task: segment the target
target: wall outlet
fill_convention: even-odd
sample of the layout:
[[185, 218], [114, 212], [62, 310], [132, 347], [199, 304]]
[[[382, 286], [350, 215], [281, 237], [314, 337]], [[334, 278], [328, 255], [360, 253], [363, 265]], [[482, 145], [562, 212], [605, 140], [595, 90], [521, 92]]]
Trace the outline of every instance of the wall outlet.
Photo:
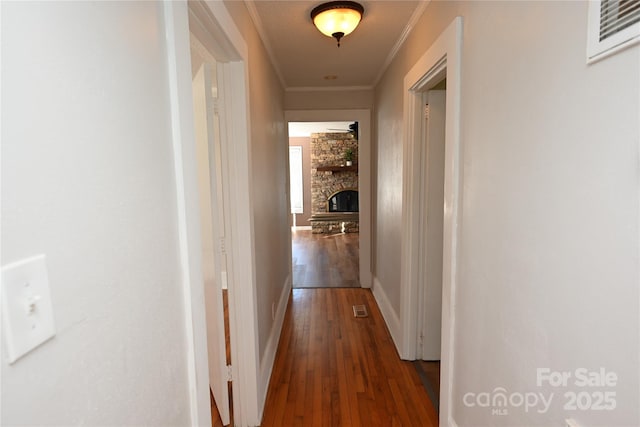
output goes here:
[[272, 304], [272, 320], [275, 320], [276, 308], [276, 304], [274, 301]]

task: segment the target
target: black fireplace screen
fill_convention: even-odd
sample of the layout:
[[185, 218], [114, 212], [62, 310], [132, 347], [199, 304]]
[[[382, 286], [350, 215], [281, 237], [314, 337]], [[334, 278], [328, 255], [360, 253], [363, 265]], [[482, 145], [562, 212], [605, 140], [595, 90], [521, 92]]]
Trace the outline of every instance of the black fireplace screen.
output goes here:
[[329, 198], [328, 203], [328, 212], [358, 212], [358, 191], [352, 190], [344, 190], [334, 194], [334, 195]]

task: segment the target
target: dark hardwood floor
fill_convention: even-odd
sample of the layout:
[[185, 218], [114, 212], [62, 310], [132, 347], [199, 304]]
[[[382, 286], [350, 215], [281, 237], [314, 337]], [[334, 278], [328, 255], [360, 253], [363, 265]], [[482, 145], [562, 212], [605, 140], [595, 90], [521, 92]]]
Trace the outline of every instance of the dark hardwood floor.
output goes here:
[[[231, 355], [229, 315], [228, 290], [222, 290], [223, 298], [223, 313], [225, 325], [224, 324], [225, 334], [226, 356], [226, 364], [231, 365]], [[222, 422], [219, 411], [210, 388], [210, 399], [212, 419], [212, 427], [223, 427], [224, 425]], [[228, 382], [228, 390], [230, 401], [230, 425], [234, 425], [233, 414], [232, 389], [232, 384]]]
[[292, 230], [293, 288], [329, 287], [360, 287], [359, 276], [359, 233], [314, 234], [309, 230]]
[[[210, 389], [210, 399], [212, 418], [212, 427], [224, 427], [224, 424], [223, 424], [216, 404]], [[230, 424], [233, 425], [233, 419]]]
[[439, 409], [440, 383], [440, 361], [425, 361], [419, 360], [414, 362], [414, 365], [431, 400], [435, 408]]
[[[294, 289], [286, 315], [268, 393], [262, 426], [438, 426], [437, 414], [413, 364], [399, 358], [370, 289], [339, 289]], [[364, 304], [370, 315], [365, 318], [354, 318], [352, 305]]]

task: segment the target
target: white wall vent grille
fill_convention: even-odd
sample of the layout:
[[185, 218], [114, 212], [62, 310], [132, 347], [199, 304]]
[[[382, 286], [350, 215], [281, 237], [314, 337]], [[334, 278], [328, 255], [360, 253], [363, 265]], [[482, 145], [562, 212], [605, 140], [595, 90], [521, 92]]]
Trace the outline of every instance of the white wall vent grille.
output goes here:
[[587, 62], [593, 62], [628, 47], [633, 44], [640, 42], [640, 0], [591, 0], [589, 7], [589, 27], [587, 51]]

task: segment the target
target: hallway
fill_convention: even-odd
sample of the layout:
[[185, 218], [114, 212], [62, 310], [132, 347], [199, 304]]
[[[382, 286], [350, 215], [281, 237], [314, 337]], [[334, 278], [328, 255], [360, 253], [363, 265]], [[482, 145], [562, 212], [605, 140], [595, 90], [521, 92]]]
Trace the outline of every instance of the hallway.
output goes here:
[[322, 287], [326, 288], [347, 287], [360, 287], [359, 274], [359, 233], [313, 234], [311, 230], [292, 230], [292, 254], [293, 288], [307, 288]]
[[[262, 426], [400, 426], [437, 426], [437, 415], [412, 363], [400, 360], [370, 290], [364, 289], [294, 289], [286, 315], [267, 398]], [[353, 305], [362, 305], [366, 307], [370, 317], [354, 318]]]
[[[226, 420], [225, 380], [233, 378], [235, 420], [239, 426], [436, 425], [436, 408], [441, 426], [563, 426], [569, 418], [582, 426], [640, 426], [640, 126], [640, 0], [546, 1], [367, 1], [359, 27], [338, 46], [334, 38], [319, 33], [309, 15], [321, 2], [273, 0], [151, 1], [0, 1], [2, 89], [0, 180], [2, 337], [0, 341], [0, 426], [207, 426], [211, 419], [209, 386], [214, 385]], [[358, 122], [358, 185], [359, 275], [322, 278], [296, 290], [290, 230], [292, 209], [288, 122]], [[421, 377], [443, 388], [426, 393], [410, 359], [430, 353], [442, 359], [440, 384], [435, 366]], [[430, 92], [444, 88], [444, 146], [431, 144], [429, 128], [438, 118]], [[224, 356], [221, 288], [228, 288], [231, 365]], [[350, 171], [328, 159], [324, 176], [337, 182]], [[486, 395], [497, 390], [516, 398], [487, 405]], [[529, 391], [537, 395], [538, 407], [516, 403]], [[353, 304], [368, 306], [370, 317], [354, 318]], [[444, 185], [434, 183], [435, 164], [444, 167]], [[435, 265], [442, 266], [442, 281], [426, 280]], [[437, 341], [434, 318], [440, 318], [440, 348], [424, 349]], [[310, 254], [305, 275], [325, 257]], [[444, 147], [444, 162], [435, 161], [434, 149]], [[347, 264], [351, 253], [325, 262]], [[436, 210], [443, 231], [432, 229]], [[324, 243], [341, 245], [338, 234]], [[547, 378], [566, 378], [561, 387]], [[435, 409], [428, 396], [441, 397]], [[442, 311], [426, 310], [430, 301]], [[359, 276], [359, 285], [343, 287]]]

